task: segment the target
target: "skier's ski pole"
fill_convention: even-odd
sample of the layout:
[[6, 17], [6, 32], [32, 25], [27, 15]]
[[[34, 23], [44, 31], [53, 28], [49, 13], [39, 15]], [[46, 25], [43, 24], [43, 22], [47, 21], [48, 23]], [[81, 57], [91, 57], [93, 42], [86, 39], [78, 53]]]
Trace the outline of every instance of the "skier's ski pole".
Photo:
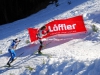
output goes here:
[[25, 53], [23, 51], [22, 53], [18, 55], [19, 56], [15, 58], [14, 61], [19, 57]]

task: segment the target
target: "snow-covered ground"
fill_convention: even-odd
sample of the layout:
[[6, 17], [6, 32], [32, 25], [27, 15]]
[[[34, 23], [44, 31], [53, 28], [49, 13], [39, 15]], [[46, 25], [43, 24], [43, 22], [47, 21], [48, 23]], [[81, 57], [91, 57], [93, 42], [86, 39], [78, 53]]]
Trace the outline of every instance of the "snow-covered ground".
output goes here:
[[[67, 4], [67, 0], [59, 0], [59, 2], [60, 6], [56, 7], [55, 6], [54, 4], [49, 5], [48, 7], [40, 11], [39, 12], [28, 17], [14, 22], [6, 25], [0, 26], [0, 75], [100, 75], [100, 31], [100, 1], [98, 0], [70, 0], [73, 2], [69, 5]], [[37, 55], [30, 55], [33, 53], [38, 49], [39, 45], [39, 43], [38, 42], [32, 43], [26, 43], [26, 40], [29, 40], [29, 37], [27, 29], [27, 28], [31, 27], [36, 28], [42, 27], [41, 26], [46, 24], [51, 21], [56, 20], [68, 18], [73, 17], [78, 15], [83, 15], [84, 20], [86, 28], [87, 28], [87, 33], [81, 33], [62, 35], [58, 35], [48, 38], [44, 41], [45, 44], [49, 42], [50, 42], [45, 49], [41, 50], [44, 54], [48, 54], [48, 56], [44, 55], [41, 56]], [[21, 56], [16, 59], [12, 64], [15, 67], [7, 68], [1, 66], [4, 66], [6, 64], [9, 58], [8, 57], [8, 48], [12, 40], [16, 38], [22, 39], [21, 40], [21, 41], [17, 48], [16, 52], [17, 56], [23, 52], [25, 53]], [[98, 30], [97, 32], [94, 32], [92, 28], [93, 25], [95, 25]]]

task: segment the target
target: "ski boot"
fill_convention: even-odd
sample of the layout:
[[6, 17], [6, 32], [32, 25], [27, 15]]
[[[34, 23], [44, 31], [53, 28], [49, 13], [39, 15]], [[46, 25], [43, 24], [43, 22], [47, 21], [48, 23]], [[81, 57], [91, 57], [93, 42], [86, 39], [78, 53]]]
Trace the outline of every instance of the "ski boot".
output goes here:
[[42, 54], [42, 52], [40, 51], [38, 51], [38, 54]]
[[10, 62], [9, 62], [6, 64], [10, 67], [11, 67]]

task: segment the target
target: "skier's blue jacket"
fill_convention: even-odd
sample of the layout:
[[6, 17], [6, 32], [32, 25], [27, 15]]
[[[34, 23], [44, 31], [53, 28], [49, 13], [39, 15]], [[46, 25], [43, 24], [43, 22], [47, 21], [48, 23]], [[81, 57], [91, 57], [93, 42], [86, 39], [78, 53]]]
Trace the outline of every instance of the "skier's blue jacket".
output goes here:
[[18, 44], [14, 39], [10, 46], [8, 50], [8, 52], [9, 52], [11, 57], [10, 60], [14, 60], [14, 59], [16, 56], [15, 49], [14, 51], [14, 46], [18, 46], [16, 45]]

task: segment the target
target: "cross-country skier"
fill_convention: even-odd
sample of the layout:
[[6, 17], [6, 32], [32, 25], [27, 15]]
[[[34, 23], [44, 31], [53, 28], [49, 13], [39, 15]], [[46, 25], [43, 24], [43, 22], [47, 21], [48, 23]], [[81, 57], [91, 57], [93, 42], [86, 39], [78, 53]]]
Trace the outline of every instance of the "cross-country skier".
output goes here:
[[46, 26], [42, 26], [38, 31], [37, 35], [38, 41], [39, 39], [40, 45], [38, 51], [39, 54], [42, 54], [41, 51], [43, 47], [43, 43], [42, 38], [43, 36], [48, 35], [46, 34], [50, 31], [48, 29], [46, 32], [45, 28], [46, 30]]
[[7, 63], [7, 64], [10, 68], [12, 61], [13, 63], [15, 56], [16, 58], [16, 54], [15, 51], [14, 51], [21, 40], [18, 40], [17, 38], [15, 39], [14, 39], [9, 47], [8, 52], [9, 52], [11, 57], [10, 58], [8, 62]]

